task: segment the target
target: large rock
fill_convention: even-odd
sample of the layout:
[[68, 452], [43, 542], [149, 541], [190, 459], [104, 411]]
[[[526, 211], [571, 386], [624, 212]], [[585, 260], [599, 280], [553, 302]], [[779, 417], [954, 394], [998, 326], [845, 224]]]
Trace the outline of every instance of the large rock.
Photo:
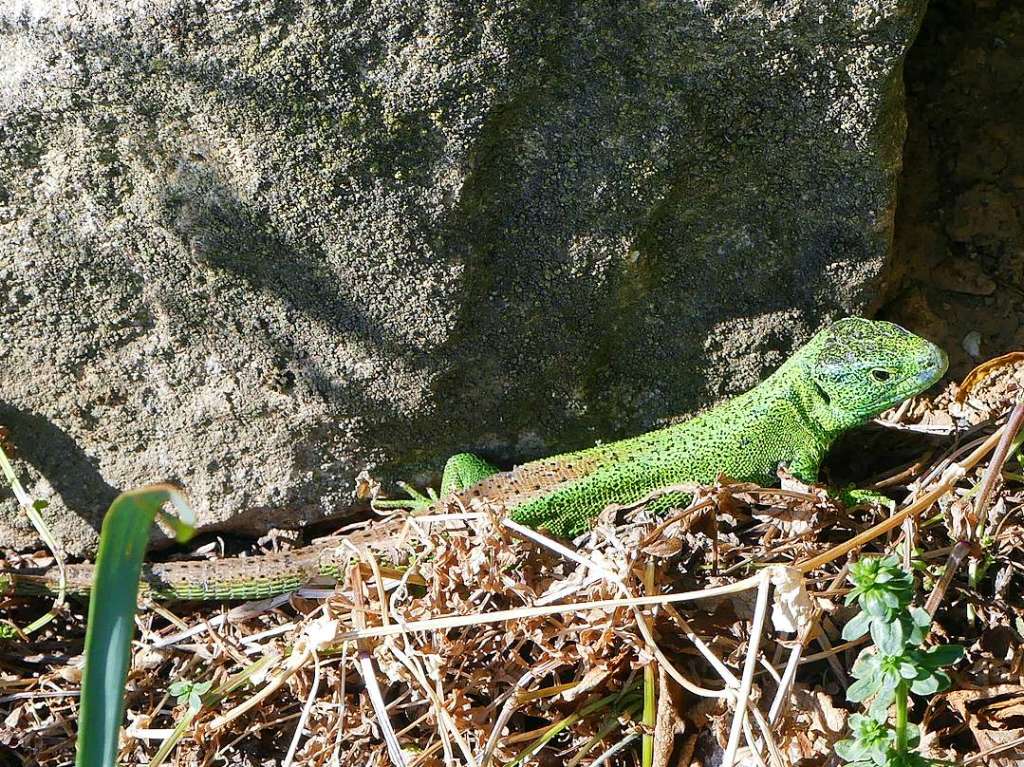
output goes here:
[[[0, 35], [0, 416], [19, 452], [18, 468], [70, 550], [86, 553], [115, 490], [159, 479], [182, 484], [205, 524], [246, 528], [317, 519], [350, 504], [356, 473], [366, 466], [387, 477], [436, 467], [455, 449], [478, 448], [507, 461], [641, 430], [751, 385], [826, 318], [864, 309], [886, 264], [903, 132], [901, 64], [925, 0], [589, 3], [424, 1], [357, 3], [246, 2], [26, 3], [7, 0]], [[27, 545], [34, 537], [8, 496], [0, 524], [4, 541]]]

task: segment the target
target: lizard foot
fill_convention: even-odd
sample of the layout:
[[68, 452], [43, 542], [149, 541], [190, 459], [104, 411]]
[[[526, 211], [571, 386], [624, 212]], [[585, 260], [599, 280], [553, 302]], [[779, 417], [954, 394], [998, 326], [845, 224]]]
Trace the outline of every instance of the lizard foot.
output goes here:
[[389, 509], [401, 509], [416, 510], [425, 508], [438, 500], [438, 494], [431, 488], [427, 488], [427, 494], [423, 494], [407, 483], [399, 481], [397, 485], [409, 495], [409, 499], [398, 499], [376, 500], [371, 504], [374, 508]]
[[836, 495], [848, 509], [858, 506], [875, 504], [888, 509], [890, 513], [894, 513], [896, 506], [896, 502], [892, 499], [879, 492], [871, 490], [857, 488], [851, 485], [840, 490]]

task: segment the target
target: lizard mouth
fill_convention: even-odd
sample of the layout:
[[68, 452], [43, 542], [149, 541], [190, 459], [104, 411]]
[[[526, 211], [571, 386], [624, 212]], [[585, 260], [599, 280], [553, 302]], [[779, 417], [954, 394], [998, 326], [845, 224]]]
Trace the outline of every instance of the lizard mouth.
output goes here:
[[923, 391], [938, 381], [945, 373], [948, 368], [948, 358], [945, 352], [937, 346], [931, 344], [931, 348], [922, 360], [921, 369], [914, 378], [915, 387], [918, 392]]

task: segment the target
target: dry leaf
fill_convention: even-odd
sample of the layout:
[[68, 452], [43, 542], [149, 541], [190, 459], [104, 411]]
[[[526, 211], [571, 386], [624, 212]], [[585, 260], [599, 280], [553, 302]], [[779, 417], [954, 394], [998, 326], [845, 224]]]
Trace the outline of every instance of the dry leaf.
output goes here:
[[1024, 351], [1014, 351], [989, 360], [978, 365], [963, 379], [955, 398], [958, 403], [964, 403], [969, 393], [983, 380], [999, 369], [1013, 365], [1020, 362], [1024, 362]]
[[[951, 710], [957, 723], [945, 726], [938, 732], [940, 739], [944, 733], [950, 736], [965, 728], [973, 735], [979, 750], [983, 752], [996, 751], [1002, 746], [1024, 737], [1024, 687], [1017, 685], [997, 685], [978, 689], [952, 690], [933, 699], [925, 719], [926, 724], [936, 720], [942, 721], [941, 713], [944, 708]], [[1000, 767], [1017, 767], [1024, 758], [1024, 745], [1018, 745], [994, 754], [986, 763]]]

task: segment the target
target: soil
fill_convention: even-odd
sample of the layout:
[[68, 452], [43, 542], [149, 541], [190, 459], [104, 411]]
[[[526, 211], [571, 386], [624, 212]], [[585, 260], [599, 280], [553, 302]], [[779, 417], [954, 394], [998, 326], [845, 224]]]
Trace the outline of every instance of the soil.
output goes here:
[[1024, 5], [1014, 0], [934, 0], [906, 63], [908, 129], [895, 234], [893, 268], [881, 314], [935, 340], [949, 352], [953, 376], [962, 376], [980, 361], [1024, 346], [1024, 81]]

